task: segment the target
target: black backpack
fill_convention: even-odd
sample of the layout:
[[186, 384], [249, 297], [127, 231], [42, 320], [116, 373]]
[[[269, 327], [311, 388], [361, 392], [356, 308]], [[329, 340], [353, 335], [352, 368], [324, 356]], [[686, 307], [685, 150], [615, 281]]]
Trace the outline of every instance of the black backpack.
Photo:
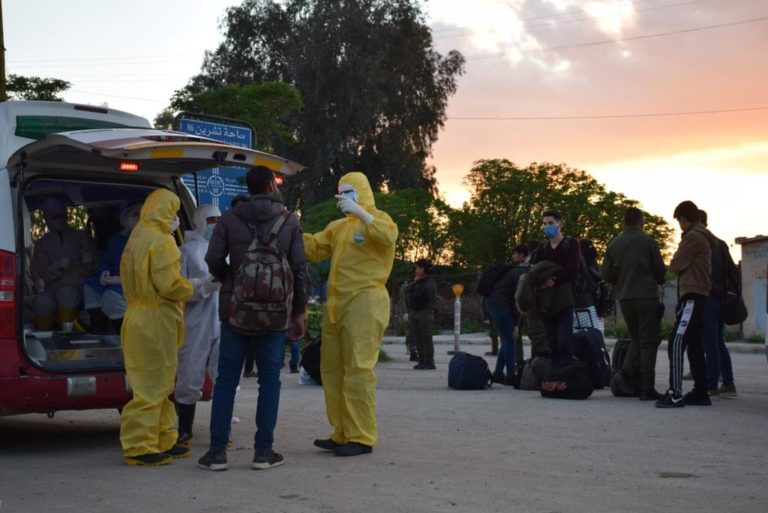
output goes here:
[[321, 354], [321, 338], [319, 336], [301, 350], [301, 358], [300, 365], [318, 385], [322, 385], [322, 380], [320, 368]]
[[485, 297], [489, 296], [493, 290], [494, 286], [514, 267], [514, 264], [508, 262], [504, 262], [495, 265], [482, 273], [477, 282], [476, 287], [477, 293]]
[[490, 387], [492, 383], [492, 376], [487, 363], [485, 359], [481, 357], [462, 352], [454, 354], [449, 363], [448, 384], [451, 388], [463, 390], [471, 390], [484, 389]]
[[562, 366], [552, 368], [550, 372], [542, 381], [540, 390], [541, 396], [549, 398], [572, 399], [586, 399], [591, 396], [593, 389], [590, 381], [588, 368], [586, 363], [581, 361], [575, 361]]

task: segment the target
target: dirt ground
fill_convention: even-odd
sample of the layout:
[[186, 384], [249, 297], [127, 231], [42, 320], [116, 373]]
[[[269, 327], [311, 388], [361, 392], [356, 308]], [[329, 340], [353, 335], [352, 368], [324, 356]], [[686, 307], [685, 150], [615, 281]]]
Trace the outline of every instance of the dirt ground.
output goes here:
[[[732, 353], [739, 398], [714, 398], [712, 407], [687, 407], [677, 410], [661, 410], [635, 399], [613, 397], [608, 390], [597, 391], [586, 401], [543, 400], [538, 393], [497, 386], [485, 391], [457, 391], [447, 388], [447, 345], [436, 346], [437, 371], [413, 371], [401, 343], [384, 346], [394, 360], [379, 365], [378, 407], [380, 440], [372, 455], [343, 459], [312, 447], [312, 439], [329, 435], [321, 388], [297, 384], [296, 375], [284, 374], [275, 449], [286, 457], [286, 465], [266, 471], [250, 470], [257, 380], [244, 379], [234, 413], [242, 419], [232, 427], [235, 445], [229, 453], [230, 470], [216, 473], [196, 468], [195, 462], [206, 451], [210, 403], [199, 404], [193, 457], [157, 469], [124, 466], [118, 441], [119, 417], [116, 411], [60, 412], [51, 420], [40, 414], [0, 418], [0, 512], [265, 512], [539, 512], [543, 513], [688, 511], [707, 512], [761, 512], [768, 503], [768, 367], [764, 353]], [[666, 353], [661, 351], [658, 360], [657, 388], [663, 391], [667, 369]], [[474, 344], [463, 349], [482, 355], [490, 346]]]

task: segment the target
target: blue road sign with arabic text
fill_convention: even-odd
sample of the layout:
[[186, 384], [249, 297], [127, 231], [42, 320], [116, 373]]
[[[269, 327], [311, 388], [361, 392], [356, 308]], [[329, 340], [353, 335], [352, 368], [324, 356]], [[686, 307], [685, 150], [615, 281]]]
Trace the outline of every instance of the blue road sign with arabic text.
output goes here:
[[[244, 178], [247, 168], [225, 167], [223, 168], [216, 168], [182, 176], [182, 181], [194, 194], [197, 186], [199, 205], [211, 204], [217, 206], [222, 212], [230, 207], [231, 199], [240, 194], [247, 194]], [[224, 123], [182, 118], [180, 122], [179, 131], [216, 140], [235, 146], [252, 149], [253, 132], [250, 128], [243, 126], [231, 125]]]

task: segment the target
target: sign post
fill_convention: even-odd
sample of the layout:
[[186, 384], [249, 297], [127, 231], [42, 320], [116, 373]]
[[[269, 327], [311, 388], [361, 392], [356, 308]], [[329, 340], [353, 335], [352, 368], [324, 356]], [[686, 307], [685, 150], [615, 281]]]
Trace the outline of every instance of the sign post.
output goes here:
[[464, 290], [464, 285], [460, 284], [453, 284], [451, 288], [455, 296], [454, 309], [454, 349], [448, 352], [449, 356], [460, 352], [461, 317], [461, 301], [460, 297]]
[[[233, 198], [241, 194], [248, 194], [244, 179], [247, 169], [243, 168], [228, 167], [223, 169], [215, 168], [182, 176], [182, 182], [196, 194], [198, 205], [207, 204], [216, 206], [222, 211], [228, 209]], [[174, 121], [174, 129], [183, 132], [215, 140], [235, 146], [251, 149], [254, 147], [253, 136], [254, 130], [246, 123], [225, 118], [187, 113], [180, 113]]]

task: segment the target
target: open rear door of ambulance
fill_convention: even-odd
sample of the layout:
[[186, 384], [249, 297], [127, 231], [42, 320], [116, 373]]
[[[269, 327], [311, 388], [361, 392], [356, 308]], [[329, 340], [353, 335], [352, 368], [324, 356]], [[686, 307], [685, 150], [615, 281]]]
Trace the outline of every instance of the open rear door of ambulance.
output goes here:
[[64, 172], [68, 169], [103, 177], [108, 173], [144, 175], [148, 177], [159, 174], [179, 176], [215, 167], [246, 167], [264, 166], [284, 175], [293, 175], [304, 169], [301, 165], [278, 156], [254, 150], [237, 147], [202, 137], [172, 131], [151, 129], [114, 128], [57, 133], [21, 148], [9, 159], [8, 168], [13, 174], [22, 169], [44, 171], [48, 173]]

